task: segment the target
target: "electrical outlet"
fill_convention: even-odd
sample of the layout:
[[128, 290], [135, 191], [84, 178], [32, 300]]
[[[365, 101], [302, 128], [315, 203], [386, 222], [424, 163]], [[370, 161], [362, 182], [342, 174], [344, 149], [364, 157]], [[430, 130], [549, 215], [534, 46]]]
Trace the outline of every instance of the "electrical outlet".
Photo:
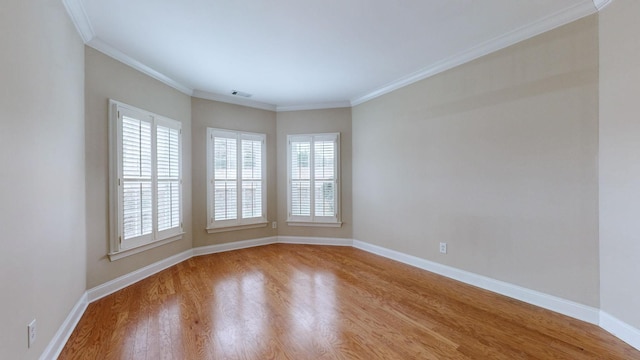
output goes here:
[[35, 342], [36, 338], [36, 321], [34, 318], [28, 325], [28, 348], [31, 348]]
[[441, 242], [439, 246], [440, 253], [445, 254], [447, 253], [447, 243], [445, 243]]
[[272, 223], [272, 228], [275, 229], [277, 228], [277, 223], [278, 222], [274, 221]]

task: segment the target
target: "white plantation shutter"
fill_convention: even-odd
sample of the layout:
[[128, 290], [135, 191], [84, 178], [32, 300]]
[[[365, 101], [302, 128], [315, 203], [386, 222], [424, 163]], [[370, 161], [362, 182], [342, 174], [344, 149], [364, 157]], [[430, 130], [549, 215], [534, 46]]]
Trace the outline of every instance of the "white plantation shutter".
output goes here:
[[214, 167], [214, 187], [215, 221], [230, 220], [237, 219], [237, 140], [234, 133], [219, 132], [213, 136], [214, 145], [213, 149]]
[[122, 188], [123, 236], [124, 240], [151, 234], [153, 228], [152, 223], [152, 181], [151, 120], [143, 120], [144, 116], [137, 114], [131, 114], [132, 116], [122, 116]]
[[335, 140], [318, 140], [314, 141], [314, 188], [315, 202], [314, 215], [321, 217], [332, 217], [336, 215], [335, 206], [335, 191], [336, 187], [335, 170], [335, 155], [336, 145]]
[[263, 176], [262, 165], [262, 151], [263, 143], [261, 139], [243, 134], [241, 142], [242, 146], [242, 219], [253, 218], [257, 218], [262, 217], [263, 213], [262, 208], [262, 180]]
[[209, 212], [209, 229], [252, 224], [266, 222], [264, 207], [266, 197], [264, 192], [265, 184], [265, 135], [210, 128], [208, 132], [207, 148], [208, 156], [207, 164], [209, 176], [208, 206]]
[[180, 155], [180, 129], [177, 127], [171, 127], [171, 122], [163, 121], [161, 125], [157, 125], [157, 135], [156, 139], [157, 157], [157, 217], [158, 231], [163, 231], [180, 227], [181, 217], [181, 201], [180, 166], [181, 162]]
[[113, 224], [110, 256], [118, 258], [118, 254], [151, 243], [169, 238], [178, 237], [182, 234], [181, 205], [181, 124], [176, 121], [160, 117], [154, 114], [114, 101], [110, 101], [112, 131], [111, 152], [111, 161], [113, 168], [110, 190], [114, 195], [111, 202]]
[[339, 134], [313, 134], [309, 135], [288, 135], [288, 205], [289, 215], [288, 220], [292, 222], [331, 223], [339, 223], [339, 188], [338, 184], [339, 142]]
[[312, 137], [297, 137], [290, 142], [291, 152], [291, 216], [311, 217], [311, 145]]

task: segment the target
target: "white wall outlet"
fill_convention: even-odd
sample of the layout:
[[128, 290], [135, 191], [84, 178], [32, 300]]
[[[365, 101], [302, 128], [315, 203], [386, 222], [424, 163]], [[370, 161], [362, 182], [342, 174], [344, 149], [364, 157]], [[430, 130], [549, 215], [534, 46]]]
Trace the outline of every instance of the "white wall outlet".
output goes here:
[[278, 222], [274, 221], [272, 223], [272, 228], [275, 229], [277, 228], [277, 223]]
[[447, 253], [447, 243], [440, 242], [439, 247], [440, 253], [445, 254]]
[[36, 321], [34, 318], [28, 325], [28, 348], [31, 348], [35, 342], [36, 338]]

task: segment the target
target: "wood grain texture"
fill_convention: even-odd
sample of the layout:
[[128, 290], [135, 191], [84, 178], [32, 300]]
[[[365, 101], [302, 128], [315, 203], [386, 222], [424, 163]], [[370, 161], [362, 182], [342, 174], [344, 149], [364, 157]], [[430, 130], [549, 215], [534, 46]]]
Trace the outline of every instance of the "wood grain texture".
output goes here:
[[58, 359], [400, 359], [640, 359], [640, 352], [597, 327], [556, 313], [349, 247], [316, 246], [277, 244], [192, 258], [91, 304], [86, 311]]

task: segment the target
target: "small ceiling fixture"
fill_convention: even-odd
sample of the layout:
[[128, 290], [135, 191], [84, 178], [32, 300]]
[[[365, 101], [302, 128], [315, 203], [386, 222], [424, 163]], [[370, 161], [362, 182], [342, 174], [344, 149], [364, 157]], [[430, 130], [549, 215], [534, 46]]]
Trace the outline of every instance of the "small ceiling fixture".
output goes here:
[[231, 93], [231, 94], [235, 96], [239, 96], [247, 98], [249, 98], [253, 95], [251, 94], [236, 90], [232, 90]]

